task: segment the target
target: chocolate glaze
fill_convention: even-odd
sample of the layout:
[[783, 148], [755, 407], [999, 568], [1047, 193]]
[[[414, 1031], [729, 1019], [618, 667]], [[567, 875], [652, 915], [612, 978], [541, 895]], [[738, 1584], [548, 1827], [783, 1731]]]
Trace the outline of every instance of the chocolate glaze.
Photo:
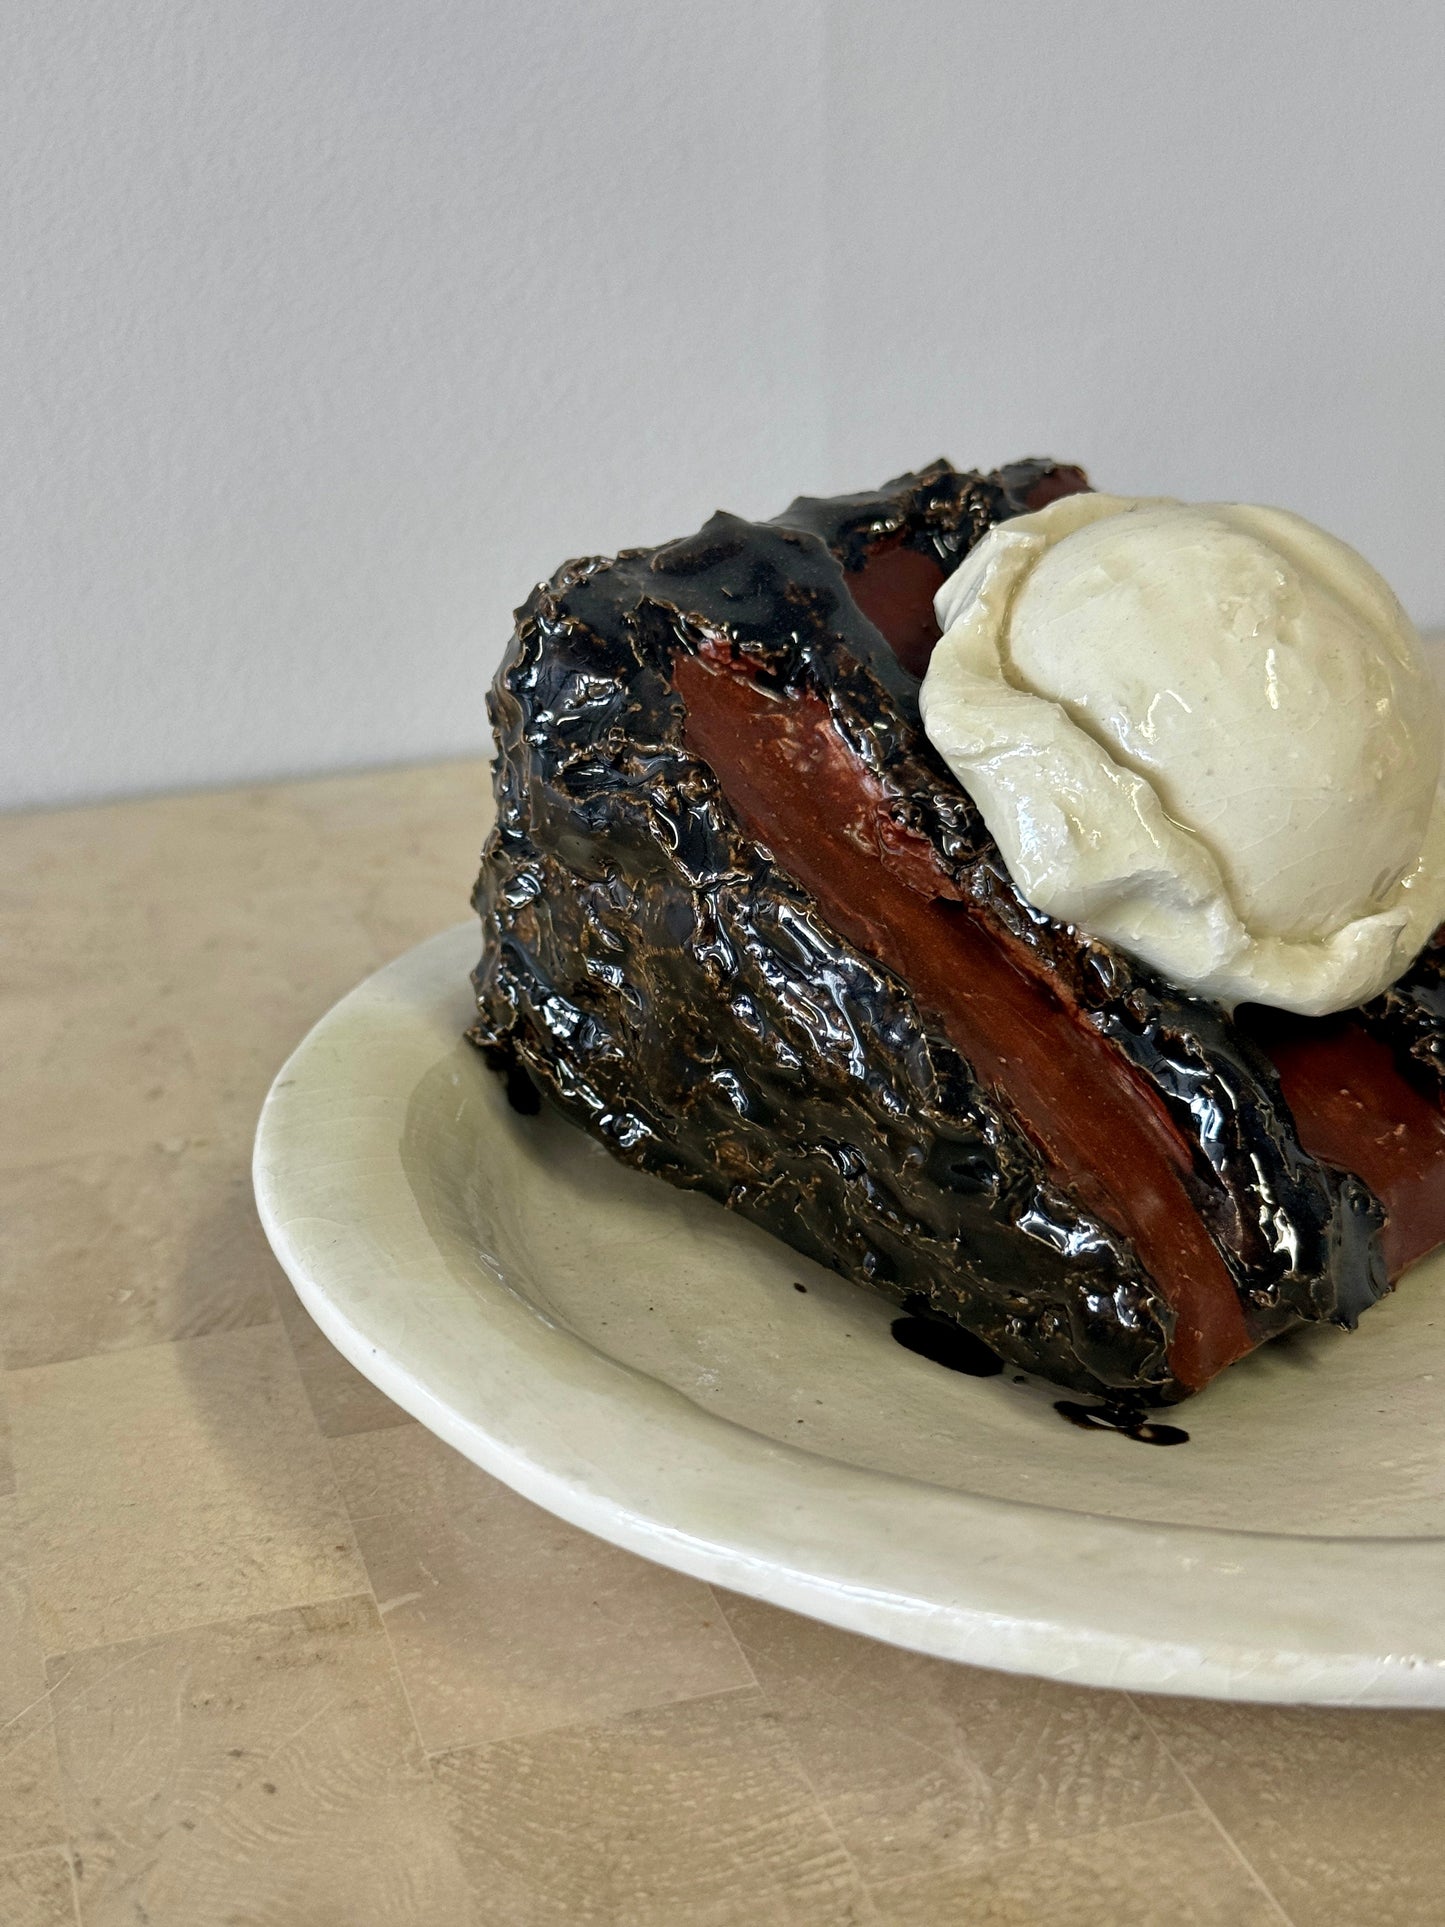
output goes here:
[[[1240, 1350], [1305, 1317], [1352, 1321], [1385, 1286], [1376, 1237], [1381, 1209], [1364, 1183], [1307, 1155], [1261, 1048], [1218, 1013], [1022, 903], [970, 801], [932, 751], [917, 722], [916, 679], [887, 646], [880, 621], [920, 667], [931, 573], [885, 558], [916, 554], [941, 577], [992, 522], [1082, 484], [1079, 473], [1035, 462], [980, 478], [937, 464], [874, 495], [797, 503], [772, 525], [720, 515], [687, 541], [569, 565], [528, 601], [492, 695], [499, 812], [475, 895], [484, 928], [476, 1034], [625, 1159], [711, 1193], [844, 1274], [968, 1328], [1009, 1362], [1076, 1388], [1177, 1399]], [[808, 867], [802, 834], [781, 857], [779, 819], [749, 818], [740, 758], [719, 739], [700, 754], [701, 713], [720, 690], [778, 768], [811, 742], [828, 785], [830, 826], [866, 858], [888, 916], [870, 919], [839, 881]], [[894, 914], [912, 931], [948, 927], [961, 965], [987, 954], [1010, 979], [1006, 1016], [1033, 1009], [1040, 1041], [1021, 1080], [1002, 1020], [963, 1034], [918, 976]], [[1167, 1176], [1204, 1284], [1191, 1303], [1187, 1257], [1162, 1264], [1147, 1210], [1088, 1143], [1089, 1118], [1123, 1106], [1147, 1151], [1142, 1191]], [[1051, 1040], [1079, 1071], [1073, 1096], [1039, 1084]]]
[[1360, 1027], [1390, 1044], [1402, 1071], [1438, 1105], [1445, 1087], [1445, 929], [1441, 930], [1398, 982], [1354, 1014]]
[[1189, 1442], [1189, 1433], [1181, 1428], [1149, 1418], [1146, 1409], [1138, 1401], [1122, 1398], [1091, 1407], [1069, 1400], [1056, 1401], [1053, 1409], [1070, 1423], [1081, 1429], [1111, 1431], [1138, 1442], [1159, 1446], [1170, 1446]]
[[521, 1063], [504, 1046], [483, 1044], [483, 1054], [490, 1067], [504, 1079], [506, 1097], [511, 1108], [522, 1115], [537, 1116], [541, 1109], [541, 1096], [536, 1086]]
[[893, 1339], [906, 1349], [946, 1368], [974, 1377], [987, 1377], [1002, 1374], [1004, 1361], [975, 1334], [954, 1323], [931, 1317], [910, 1315], [895, 1319], [890, 1328]]

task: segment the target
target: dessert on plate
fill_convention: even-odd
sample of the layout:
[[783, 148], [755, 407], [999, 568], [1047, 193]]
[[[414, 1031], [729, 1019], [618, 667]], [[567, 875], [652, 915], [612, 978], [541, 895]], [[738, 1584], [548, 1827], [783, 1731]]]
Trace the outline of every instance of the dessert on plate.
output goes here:
[[473, 1037], [522, 1101], [538, 1090], [626, 1162], [706, 1193], [914, 1315], [963, 1329], [1012, 1366], [1073, 1389], [1163, 1403], [1187, 1396], [1270, 1337], [1310, 1320], [1352, 1325], [1408, 1266], [1444, 1240], [1445, 852], [1440, 707], [1418, 640], [1386, 585], [1346, 546], [1283, 511], [1096, 495], [1078, 468], [1030, 460], [984, 475], [938, 463], [859, 496], [799, 500], [769, 523], [719, 514], [685, 540], [568, 563], [525, 603], [491, 695], [498, 811], [475, 892], [484, 934]]

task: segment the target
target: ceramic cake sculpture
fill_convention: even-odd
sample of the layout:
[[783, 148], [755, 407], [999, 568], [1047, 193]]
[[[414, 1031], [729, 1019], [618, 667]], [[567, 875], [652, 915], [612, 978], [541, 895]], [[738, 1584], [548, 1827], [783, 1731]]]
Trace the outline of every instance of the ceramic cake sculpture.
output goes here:
[[[1279, 905], [1162, 811], [1149, 836], [1184, 838], [1166, 866], [1119, 862], [1115, 829], [1091, 835], [1071, 803], [1051, 854], [1038, 772], [1104, 755], [1109, 808], [1144, 782], [1068, 692], [1027, 696], [980, 640], [994, 582], [1023, 607], [1013, 572], [1026, 548], [1041, 585], [1070, 540], [1100, 543], [1147, 524], [1155, 508], [1091, 495], [1079, 469], [1033, 460], [984, 475], [937, 464], [863, 496], [801, 500], [766, 524], [719, 514], [685, 540], [567, 564], [526, 602], [492, 694], [498, 810], [474, 898], [484, 926], [474, 1037], [523, 1105], [539, 1092], [628, 1163], [703, 1192], [911, 1313], [962, 1327], [1015, 1367], [1073, 1389], [1167, 1403], [1198, 1390], [1235, 1359], [1303, 1320], [1352, 1325], [1405, 1268], [1445, 1238], [1445, 989], [1424, 858], [1379, 864], [1344, 934]], [[1397, 836], [1430, 846], [1422, 804], [1402, 787]], [[1158, 968], [1159, 946], [1196, 968], [1194, 985]], [[1418, 667], [1399, 646], [1400, 714]], [[1070, 613], [1037, 634], [1069, 637]], [[1349, 597], [1317, 556], [1329, 593]], [[1365, 1001], [1329, 1009], [1331, 990]], [[1066, 710], [1084, 733], [1058, 736]]]

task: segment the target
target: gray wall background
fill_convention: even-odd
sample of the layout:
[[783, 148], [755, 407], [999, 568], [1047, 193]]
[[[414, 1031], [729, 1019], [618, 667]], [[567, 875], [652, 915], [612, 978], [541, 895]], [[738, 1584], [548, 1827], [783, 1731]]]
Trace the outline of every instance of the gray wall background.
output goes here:
[[1055, 452], [1115, 490], [1277, 501], [1327, 524], [1381, 567], [1423, 627], [1445, 624], [1445, 13], [1436, 0], [1343, 4], [866, 0], [245, 0], [20, 0], [0, 21], [0, 489], [0, 805], [23, 805], [443, 756], [483, 745], [483, 692], [522, 595], [564, 556], [679, 534], [716, 506], [769, 514], [795, 493], [860, 486], [944, 452], [966, 465]]

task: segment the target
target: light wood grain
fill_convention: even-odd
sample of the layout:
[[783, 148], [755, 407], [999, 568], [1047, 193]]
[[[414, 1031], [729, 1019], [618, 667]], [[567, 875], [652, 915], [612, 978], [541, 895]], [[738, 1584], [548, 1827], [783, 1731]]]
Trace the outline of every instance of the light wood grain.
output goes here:
[[710, 1589], [696, 1581], [647, 1562], [539, 1512], [418, 1427], [366, 1433], [337, 1443], [335, 1454], [358, 1540], [424, 1742], [431, 1751], [574, 1724], [755, 1682]]
[[457, 1851], [440, 1812], [373, 1600], [361, 1595], [257, 1617], [231, 1619], [165, 1637], [52, 1658], [49, 1669], [61, 1759], [73, 1803], [82, 1915], [97, 1927], [229, 1927], [244, 1921], [346, 1922], [346, 1927], [380, 1927], [411, 1920], [461, 1927], [469, 1906]]
[[762, 1693], [745, 1690], [597, 1725], [579, 1726], [529, 1739], [444, 1755], [436, 1761], [437, 1779], [479, 1901], [479, 1920], [488, 1927], [747, 1927], [762, 1920], [790, 1927], [848, 1927], [875, 1918], [860, 1879], [781, 1733]]
[[64, 1850], [53, 1849], [25, 1854], [0, 1862], [0, 1920], [8, 1927], [77, 1927], [78, 1918], [70, 1858]]
[[249, 1184], [234, 1155], [197, 1141], [171, 1139], [129, 1156], [97, 1156], [0, 1172], [0, 1356], [11, 1370], [267, 1323], [278, 1316], [272, 1286], [280, 1278], [257, 1222]]
[[0, 1500], [0, 1859], [45, 1847], [64, 1845], [67, 1834], [42, 1648], [17, 1521], [15, 1499]]
[[256, 1107], [281, 1058], [336, 997], [383, 961], [463, 916], [486, 811], [483, 766], [457, 764], [0, 821], [0, 1046], [7, 1078], [0, 1155], [0, 1920], [8, 1927], [230, 1927], [589, 1927], [1035, 1927], [1436, 1927], [1445, 1883], [1445, 1717], [1142, 1702], [923, 1661], [709, 1589], [590, 1541], [506, 1492], [415, 1427], [332, 1352], [296, 1304], [250, 1218], [246, 1166]]
[[743, 1599], [726, 1595], [724, 1608], [754, 1671], [852, 1855], [869, 1880], [881, 1881], [1196, 1808], [1194, 1794], [1127, 1697], [972, 1669], [891, 1648]]

